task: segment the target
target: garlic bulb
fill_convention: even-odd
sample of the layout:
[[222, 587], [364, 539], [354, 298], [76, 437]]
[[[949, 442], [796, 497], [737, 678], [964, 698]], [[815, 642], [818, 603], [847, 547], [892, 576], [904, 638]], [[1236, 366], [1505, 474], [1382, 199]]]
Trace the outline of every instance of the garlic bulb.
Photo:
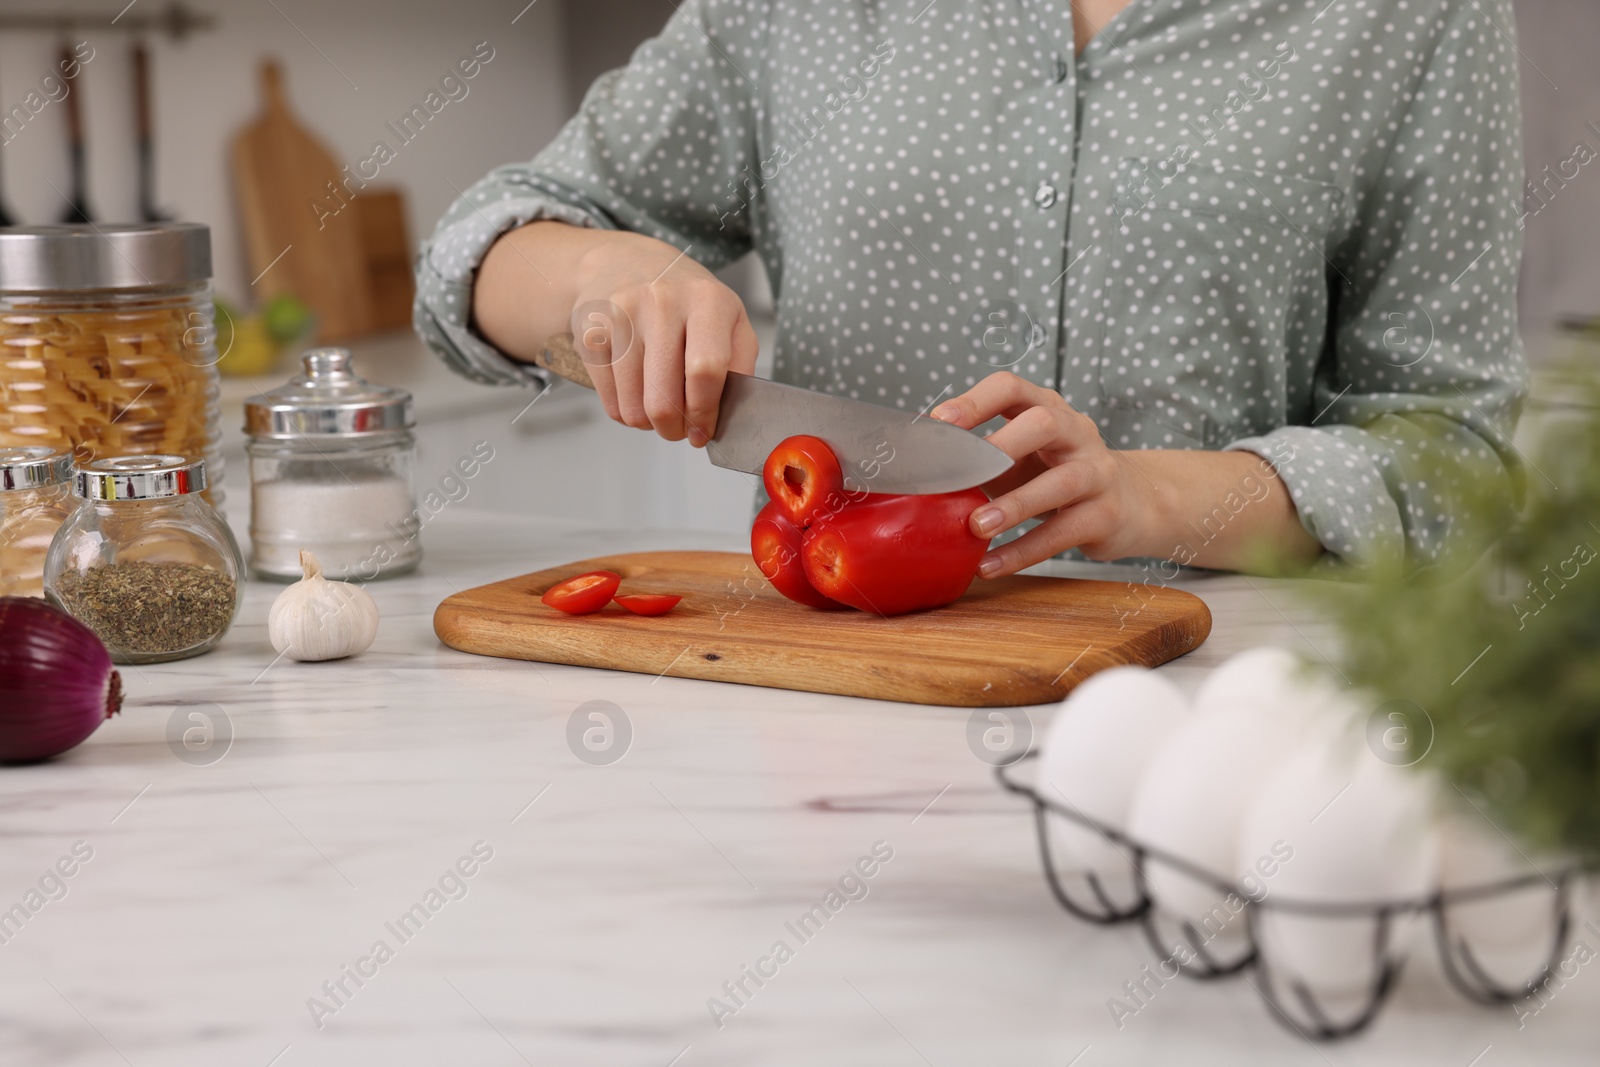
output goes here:
[[352, 584], [326, 579], [315, 556], [310, 551], [300, 551], [300, 559], [304, 577], [281, 592], [269, 611], [268, 624], [269, 638], [276, 651], [299, 661], [324, 661], [355, 655], [369, 648], [376, 636], [379, 619], [377, 606], [366, 590]]

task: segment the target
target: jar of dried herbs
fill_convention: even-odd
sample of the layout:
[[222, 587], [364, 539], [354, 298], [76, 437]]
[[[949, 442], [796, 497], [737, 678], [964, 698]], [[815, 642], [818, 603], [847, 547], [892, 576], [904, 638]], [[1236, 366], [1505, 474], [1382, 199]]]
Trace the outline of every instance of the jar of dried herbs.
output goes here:
[[226, 523], [201, 495], [207, 483], [203, 461], [183, 456], [152, 454], [95, 460], [74, 470], [74, 492], [81, 502], [53, 539], [45, 564], [45, 595], [96, 632], [116, 663], [152, 663], [195, 656], [214, 647], [228, 630], [241, 600], [242, 553]]
[[70, 492], [71, 456], [47, 445], [0, 447], [0, 596], [43, 596], [44, 557], [55, 534], [72, 511], [75, 503]]

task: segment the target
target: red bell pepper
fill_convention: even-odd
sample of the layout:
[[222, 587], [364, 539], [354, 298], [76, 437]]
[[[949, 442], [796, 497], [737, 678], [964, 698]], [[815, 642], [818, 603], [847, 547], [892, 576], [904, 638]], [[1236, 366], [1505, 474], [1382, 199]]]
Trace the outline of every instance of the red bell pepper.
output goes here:
[[973, 578], [989, 543], [969, 533], [968, 516], [989, 499], [981, 489], [926, 495], [845, 493], [840, 466], [826, 444], [815, 437], [786, 438], [773, 452], [763, 468], [764, 481], [772, 500], [759, 514], [752, 528], [752, 553], [764, 576], [787, 598], [813, 607], [851, 607], [885, 616], [941, 606], [961, 597]]
[[971, 583], [989, 542], [972, 534], [967, 521], [974, 510], [989, 501], [983, 490], [975, 488], [952, 493], [921, 495], [872, 494], [818, 519], [805, 534], [802, 556], [806, 578], [815, 591], [857, 609], [886, 616], [942, 606], [959, 598]]

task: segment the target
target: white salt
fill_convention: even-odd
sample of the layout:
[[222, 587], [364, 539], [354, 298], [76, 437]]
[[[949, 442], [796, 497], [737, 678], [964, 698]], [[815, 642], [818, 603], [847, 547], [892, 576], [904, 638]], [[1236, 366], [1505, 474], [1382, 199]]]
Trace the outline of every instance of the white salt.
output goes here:
[[252, 564], [260, 573], [297, 579], [302, 573], [298, 555], [303, 548], [315, 553], [330, 578], [370, 578], [413, 566], [420, 555], [417, 533], [419, 525], [409, 484], [397, 477], [309, 482], [274, 480], [253, 484], [251, 520]]

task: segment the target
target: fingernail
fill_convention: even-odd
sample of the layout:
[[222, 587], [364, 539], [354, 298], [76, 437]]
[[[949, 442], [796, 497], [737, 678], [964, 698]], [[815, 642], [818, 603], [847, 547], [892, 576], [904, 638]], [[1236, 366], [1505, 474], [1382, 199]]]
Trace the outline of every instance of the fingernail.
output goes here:
[[952, 405], [941, 405], [931, 412], [932, 417], [941, 421], [951, 422], [956, 421], [959, 417], [959, 409]]
[[703, 433], [696, 427], [692, 427], [688, 434], [688, 438], [692, 447], [699, 448], [705, 444], [706, 439]]
[[978, 568], [979, 575], [986, 578], [994, 576], [1002, 567], [1002, 559], [998, 553], [990, 553], [982, 558]]
[[973, 518], [977, 529], [980, 534], [988, 534], [998, 529], [1004, 523], [1004, 514], [998, 507], [985, 507], [976, 512]]

